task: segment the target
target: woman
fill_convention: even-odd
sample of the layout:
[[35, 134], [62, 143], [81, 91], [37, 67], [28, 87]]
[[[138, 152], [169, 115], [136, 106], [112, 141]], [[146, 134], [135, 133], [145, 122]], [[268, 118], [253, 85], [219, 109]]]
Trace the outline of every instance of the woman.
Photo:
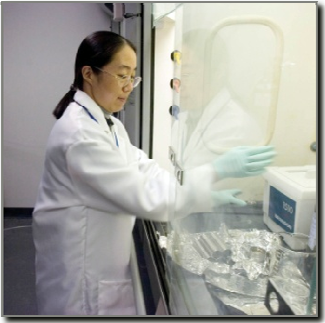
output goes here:
[[[211, 193], [211, 185], [217, 178], [213, 164], [206, 164], [188, 171], [184, 176], [188, 185], [177, 188], [180, 195], [176, 204], [174, 198], [174, 188], [178, 185], [174, 177], [151, 160], [139, 149], [131, 145], [123, 124], [111, 114], [121, 110], [133, 88], [139, 84], [141, 78], [135, 77], [136, 67], [136, 52], [134, 47], [129, 41], [118, 35], [107, 31], [99, 31], [87, 37], [81, 44], [76, 55], [75, 70], [75, 78], [70, 90], [63, 98], [55, 109], [54, 114], [57, 119], [48, 141], [43, 175], [33, 215], [33, 232], [36, 255], [36, 289], [39, 315], [136, 315], [129, 264], [132, 234], [135, 216], [156, 221], [168, 221], [168, 208], [175, 207], [175, 213], [182, 217], [192, 211], [210, 211], [213, 205]], [[199, 189], [188, 191], [188, 187], [195, 187], [199, 179], [202, 184]]]

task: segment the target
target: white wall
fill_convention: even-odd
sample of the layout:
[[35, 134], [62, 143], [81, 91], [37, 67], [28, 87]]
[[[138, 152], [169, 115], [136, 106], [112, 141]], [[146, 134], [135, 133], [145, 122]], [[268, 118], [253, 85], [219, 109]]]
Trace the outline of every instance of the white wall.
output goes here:
[[4, 207], [34, 207], [38, 186], [41, 178], [46, 141], [55, 119], [52, 115], [52, 111], [58, 102], [69, 89], [74, 77], [74, 61], [78, 46], [85, 37], [96, 30], [110, 30], [111, 23], [108, 15], [100, 7], [97, 3], [76, 2], [70, 3], [30, 2], [2, 2], [2, 58], [3, 64], [2, 83], [3, 87], [2, 100], [2, 165], [3, 199]]

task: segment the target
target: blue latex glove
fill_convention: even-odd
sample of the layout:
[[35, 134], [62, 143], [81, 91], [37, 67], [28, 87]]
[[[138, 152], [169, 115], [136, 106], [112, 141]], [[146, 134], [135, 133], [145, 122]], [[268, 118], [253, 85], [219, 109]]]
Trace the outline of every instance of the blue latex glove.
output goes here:
[[212, 163], [220, 179], [231, 177], [237, 178], [242, 177], [256, 176], [261, 174], [265, 171], [265, 167], [271, 164], [276, 154], [272, 146], [253, 147], [239, 146], [241, 147], [236, 147], [230, 150], [218, 158]]
[[245, 206], [246, 202], [240, 199], [236, 198], [236, 196], [240, 194], [242, 190], [236, 189], [231, 189], [227, 190], [213, 191], [211, 192], [214, 205], [214, 207], [218, 207], [227, 204], [231, 204], [239, 206]]

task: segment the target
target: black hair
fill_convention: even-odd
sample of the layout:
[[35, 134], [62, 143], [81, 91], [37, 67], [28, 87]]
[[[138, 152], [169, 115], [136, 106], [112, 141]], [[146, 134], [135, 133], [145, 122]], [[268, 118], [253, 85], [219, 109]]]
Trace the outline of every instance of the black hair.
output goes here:
[[83, 66], [91, 66], [95, 74], [100, 72], [94, 67], [98, 67], [100, 68], [110, 63], [113, 59], [115, 54], [121, 50], [126, 45], [130, 46], [136, 53], [136, 47], [131, 42], [120, 35], [109, 31], [97, 31], [85, 38], [80, 45], [77, 52], [74, 71], [74, 81], [70, 88], [69, 92], [67, 92], [54, 109], [53, 114], [57, 119], [61, 118], [66, 108], [73, 100], [74, 95], [77, 89], [83, 90], [83, 79], [82, 70]]

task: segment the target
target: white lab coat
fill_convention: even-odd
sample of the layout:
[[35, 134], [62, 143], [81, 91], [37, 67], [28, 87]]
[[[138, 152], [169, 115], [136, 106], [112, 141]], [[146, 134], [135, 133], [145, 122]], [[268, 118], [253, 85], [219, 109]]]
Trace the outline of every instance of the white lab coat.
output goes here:
[[212, 165], [205, 165], [186, 175], [188, 183], [196, 183], [198, 178], [206, 178], [199, 191], [186, 191], [187, 186], [177, 191], [185, 193], [175, 204], [174, 191], [177, 184], [174, 177], [162, 169], [141, 150], [131, 145], [127, 133], [119, 120], [113, 118], [119, 143], [118, 148], [106, 122], [102, 109], [84, 92], [76, 91], [75, 100], [86, 107], [97, 121], [91, 119], [84, 109], [75, 103], [70, 104], [61, 118], [56, 121], [49, 138], [47, 148], [43, 175], [33, 215], [33, 234], [36, 253], [36, 290], [39, 315], [132, 315], [136, 314], [129, 264], [130, 259], [132, 232], [136, 216], [150, 220], [167, 221], [169, 209], [175, 207], [176, 213], [186, 215], [189, 204], [195, 210], [210, 210], [212, 203], [210, 196], [210, 185], [214, 179]]

